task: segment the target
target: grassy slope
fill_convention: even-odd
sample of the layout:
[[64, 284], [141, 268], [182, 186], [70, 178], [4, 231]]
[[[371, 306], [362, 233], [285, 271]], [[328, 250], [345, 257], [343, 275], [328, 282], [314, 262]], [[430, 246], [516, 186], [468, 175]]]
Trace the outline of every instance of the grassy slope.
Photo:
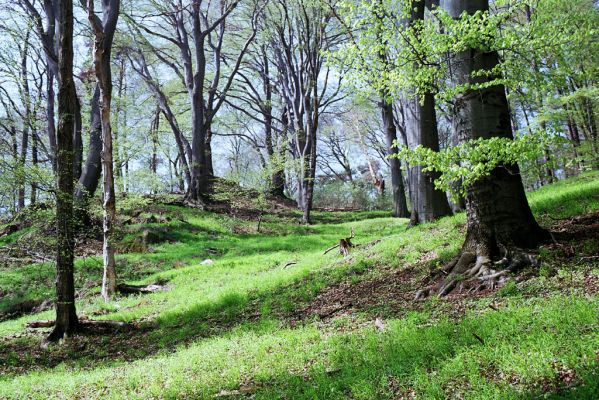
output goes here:
[[[430, 268], [452, 257], [459, 250], [464, 215], [445, 218], [437, 223], [406, 231], [406, 221], [365, 213], [315, 215], [322, 222], [307, 228], [274, 218], [264, 223], [266, 234], [236, 234], [240, 229], [251, 232], [253, 225], [220, 216], [171, 207], [188, 222], [168, 222], [177, 242], [157, 245], [152, 253], [123, 255], [118, 259], [122, 277], [147, 282], [168, 278], [170, 291], [149, 295], [123, 298], [106, 306], [94, 296], [85, 297], [78, 305], [80, 313], [105, 318], [142, 322], [143, 330], [134, 341], [110, 337], [88, 338], [86, 351], [80, 351], [78, 342], [27, 357], [18, 353], [40, 342], [39, 334], [0, 340], [0, 397], [87, 398], [211, 397], [216, 394], [242, 395], [250, 391], [258, 398], [384, 398], [415, 393], [421, 398], [527, 398], [541, 392], [592, 399], [599, 393], [597, 365], [597, 300], [575, 290], [543, 296], [527, 295], [514, 285], [499, 293], [502, 307], [500, 313], [487, 308], [489, 298], [473, 302], [464, 318], [454, 318], [435, 311], [445, 306], [433, 298], [418, 310], [399, 315], [387, 314], [383, 307], [322, 323], [316, 319], [290, 324], [289, 313], [309, 302], [320, 290], [338, 281], [370, 279], [383, 269], [400, 269], [425, 257]], [[556, 219], [599, 209], [599, 180], [595, 174], [544, 188], [530, 195], [531, 204], [538, 218], [547, 224]], [[50, 293], [51, 265], [21, 268], [0, 276], [0, 287], [23, 284], [22, 298]], [[354, 252], [349, 260], [342, 260], [335, 252], [323, 257], [321, 252], [354, 228], [358, 245], [384, 239]], [[88, 286], [90, 294], [98, 290], [99, 259], [89, 258], [77, 261], [77, 282]], [[0, 323], [0, 338], [22, 332], [25, 320], [51, 317], [51, 311]], [[574, 372], [574, 382], [587, 384], [558, 390], [555, 379]], [[383, 317], [386, 325], [384, 332], [372, 327], [375, 316]], [[44, 359], [65, 359], [61, 364], [44, 364]], [[213, 265], [199, 265], [206, 257], [216, 260]], [[293, 260], [298, 265], [282, 268]], [[116, 349], [119, 356], [109, 355]]]

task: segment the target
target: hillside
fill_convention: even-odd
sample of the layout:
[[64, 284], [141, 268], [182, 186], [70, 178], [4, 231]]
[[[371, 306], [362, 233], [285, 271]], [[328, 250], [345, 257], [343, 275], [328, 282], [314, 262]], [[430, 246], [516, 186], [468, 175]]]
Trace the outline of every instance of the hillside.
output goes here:
[[[54, 266], [42, 260], [52, 255], [51, 209], [30, 210], [28, 226], [18, 226], [0, 238], [0, 391], [0, 398], [201, 398], [310, 399], [511, 398], [599, 398], [599, 340], [597, 315], [599, 279], [599, 174], [593, 173], [550, 185], [528, 195], [537, 220], [552, 231], [557, 242], [540, 248], [541, 268], [522, 271], [494, 291], [454, 293], [448, 297], [414, 301], [415, 293], [438, 275], [444, 264], [457, 254], [464, 237], [465, 214], [459, 214], [407, 230], [407, 219], [395, 219], [383, 212], [313, 212], [314, 225], [298, 225], [298, 212], [285, 205], [272, 205], [265, 211], [231, 212], [231, 205], [210, 211], [183, 207], [171, 198], [127, 198], [119, 202], [120, 240], [117, 267], [120, 281], [132, 285], [158, 284], [161, 289], [153, 293], [125, 295], [108, 304], [99, 297], [102, 269], [96, 227], [79, 238], [75, 277], [78, 315], [93, 319], [108, 319], [131, 323], [125, 328], [79, 335], [44, 350], [39, 346], [47, 330], [25, 328], [26, 321], [52, 319], [54, 311], [31, 312], [53, 296]], [[349, 257], [327, 249], [352, 232], [356, 235]], [[28, 302], [34, 305], [25, 311], [14, 307]], [[14, 249], [30, 249], [17, 255]]]

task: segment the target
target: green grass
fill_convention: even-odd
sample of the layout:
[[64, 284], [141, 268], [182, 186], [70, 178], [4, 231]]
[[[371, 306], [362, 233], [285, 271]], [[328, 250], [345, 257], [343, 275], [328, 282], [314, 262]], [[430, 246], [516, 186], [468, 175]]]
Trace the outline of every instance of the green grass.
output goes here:
[[[525, 285], [507, 285], [496, 294], [500, 312], [487, 308], [490, 298], [474, 299], [458, 317], [450, 311], [456, 306], [450, 301], [431, 300], [397, 313], [385, 304], [326, 322], [313, 317], [296, 322], [292, 313], [310, 302], [321, 290], [338, 282], [363, 282], [417, 262], [423, 275], [454, 256], [460, 247], [465, 216], [461, 214], [407, 230], [407, 220], [389, 218], [387, 213], [315, 213], [315, 225], [300, 226], [291, 215], [265, 218], [261, 233], [254, 232], [256, 223], [168, 205], [168, 213], [178, 216], [168, 223], [133, 225], [123, 239], [131, 243], [142, 229], [168, 228], [171, 241], [155, 245], [150, 253], [123, 254], [117, 258], [120, 277], [130, 283], [147, 283], [166, 279], [169, 290], [149, 295], [124, 297], [105, 305], [97, 296], [101, 273], [100, 259], [93, 257], [77, 260], [76, 283], [86, 294], [78, 303], [78, 314], [141, 323], [140, 332], [107, 336], [75, 338], [47, 350], [39, 350], [40, 334], [19, 335], [26, 320], [52, 318], [52, 311], [0, 322], [0, 398], [211, 398], [217, 394], [241, 397], [250, 392], [255, 398], [324, 398], [385, 399], [417, 394], [418, 398], [529, 398], [541, 395], [556, 398], [596, 398], [599, 393], [597, 362], [597, 299], [586, 295], [579, 287], [561, 291], [560, 285], [567, 270], [571, 280], [581, 282], [582, 274], [568, 265], [556, 265]], [[532, 209], [543, 223], [599, 209], [599, 176], [596, 172], [543, 188], [529, 195]], [[20, 288], [16, 295], [1, 301], [0, 308], [20, 299], [52, 295], [53, 267], [49, 264], [12, 268], [0, 273], [0, 288]], [[359, 246], [347, 260], [332, 252], [325, 256], [321, 252], [354, 229]], [[571, 386], [564, 384], [561, 376], [570, 369], [575, 371]], [[384, 332], [373, 327], [375, 317], [384, 318]], [[199, 265], [207, 257], [216, 261], [211, 265]], [[132, 199], [126, 206], [136, 208]], [[283, 269], [288, 262], [298, 263]], [[591, 242], [587, 250], [595, 251]]]

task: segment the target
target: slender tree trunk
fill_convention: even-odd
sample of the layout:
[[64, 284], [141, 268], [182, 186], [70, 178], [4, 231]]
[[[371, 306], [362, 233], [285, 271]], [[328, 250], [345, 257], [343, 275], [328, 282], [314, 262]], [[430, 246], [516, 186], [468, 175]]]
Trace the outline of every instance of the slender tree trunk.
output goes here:
[[156, 109], [154, 120], [153, 119], [150, 134], [152, 142], [152, 152], [150, 164], [150, 169], [152, 174], [155, 178], [157, 177], [158, 151], [158, 132], [160, 121], [160, 108]]
[[81, 176], [82, 170], [83, 152], [82, 129], [82, 125], [81, 106], [79, 98], [77, 96], [76, 100], [75, 123], [73, 134], [73, 176], [76, 178]]
[[[533, 248], [548, 239], [548, 233], [539, 226], [534, 217], [527, 201], [519, 170], [517, 165], [504, 165], [493, 170], [491, 175], [472, 184], [467, 190], [466, 202], [467, 210], [467, 229], [466, 238], [461, 250], [461, 255], [449, 276], [438, 290], [441, 295], [451, 291], [460, 279], [482, 276], [492, 276], [496, 267], [493, 260], [509, 256], [509, 250], [519, 248]], [[503, 137], [513, 139], [511, 128], [508, 104], [503, 85], [497, 84], [474, 90], [469, 90], [459, 95], [455, 101], [456, 128], [461, 142], [479, 138]], [[490, 70], [498, 65], [498, 54], [473, 48], [453, 55], [454, 78], [456, 84], [463, 85], [469, 83], [484, 83], [496, 78], [492, 76], [472, 76], [473, 71]], [[445, 0], [443, 5], [450, 15], [457, 19], [463, 12], [473, 13], [479, 10], [484, 11], [488, 10], [488, 0]], [[515, 268], [519, 266], [514, 260], [503, 268]]]
[[55, 102], [54, 79], [54, 74], [48, 65], [46, 69], [48, 73], [46, 88], [46, 110], [47, 128], [47, 132], [49, 147], [49, 155], [51, 162], [53, 172], [57, 172], [56, 156], [57, 140], [56, 136], [55, 113]]
[[57, 140], [57, 168], [58, 176], [56, 206], [57, 236], [57, 259], [56, 300], [55, 304], [56, 314], [54, 329], [47, 340], [55, 341], [76, 331], [78, 322], [76, 314], [73, 270], [74, 266], [73, 200], [73, 134], [75, 123], [74, 118], [76, 106], [76, 94], [72, 71], [73, 67], [73, 6], [71, 1], [60, 1], [60, 28], [58, 60], [60, 80], [58, 98], [58, 108], [59, 120]]
[[[38, 164], [38, 134], [37, 129], [32, 131], [32, 147], [31, 151], [32, 155], [32, 164], [35, 169]], [[37, 184], [39, 184], [35, 181], [31, 183], [30, 198], [30, 204], [32, 205], [37, 202]]]
[[22, 93], [21, 96], [23, 100], [25, 108], [21, 141], [21, 149], [19, 160], [19, 167], [21, 170], [19, 175], [18, 196], [18, 209], [22, 211], [25, 207], [26, 189], [26, 181], [25, 177], [30, 130], [33, 120], [29, 87], [28, 64], [29, 45], [30, 29], [26, 33], [21, 54], [21, 69], [20, 71], [22, 83], [21, 89]]
[[101, 21], [94, 12], [94, 0], [88, 0], [88, 16], [95, 35], [94, 50], [94, 57], [93, 61], [101, 98], [102, 162], [103, 190], [103, 259], [104, 269], [101, 295], [107, 302], [116, 292], [115, 240], [116, 208], [113, 167], [113, 142], [110, 117], [111, 111], [112, 89], [112, 77], [110, 60], [113, 40], [119, 13], [120, 5], [120, 0], [104, 0], [102, 4], [103, 16]]
[[126, 129], [126, 124], [120, 124], [120, 116], [123, 111], [122, 101], [124, 93], [126, 93], [126, 89], [124, 80], [125, 78], [125, 58], [121, 57], [119, 64], [119, 71], [117, 85], [117, 97], [115, 115], [115, 120], [114, 124], [117, 128], [113, 131], [114, 141], [114, 157], [115, 161], [114, 165], [117, 182], [122, 178], [122, 170], [121, 143], [120, 132], [121, 126]]
[[112, 153], [113, 154], [111, 129], [110, 122], [110, 105], [111, 99], [109, 88], [102, 89], [102, 135], [103, 143], [102, 152], [103, 200], [103, 262], [104, 266], [102, 286], [102, 297], [107, 301], [116, 294], [116, 282], [117, 278], [115, 260], [115, 247], [114, 226], [116, 222], [116, 203], [114, 186], [113, 163]]
[[393, 145], [397, 138], [397, 131], [393, 115], [393, 106], [384, 100], [380, 100], [381, 115], [385, 132], [386, 143], [387, 147], [387, 154], [394, 157], [389, 158], [389, 164], [391, 175], [391, 179], [394, 204], [393, 216], [401, 218], [408, 218], [410, 215], [408, 211], [405, 190], [402, 173], [400, 159], [395, 156], [398, 152], [398, 148]]

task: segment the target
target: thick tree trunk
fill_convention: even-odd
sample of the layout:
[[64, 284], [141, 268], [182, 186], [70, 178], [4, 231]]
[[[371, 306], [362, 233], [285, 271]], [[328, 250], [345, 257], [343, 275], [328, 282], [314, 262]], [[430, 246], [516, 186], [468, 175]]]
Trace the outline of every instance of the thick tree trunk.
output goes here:
[[[438, 173], [428, 172], [423, 172], [421, 166], [411, 166], [411, 176], [412, 210], [411, 223], [415, 224], [432, 221], [452, 213], [445, 193], [435, 188], [434, 181], [438, 177]], [[405, 103], [407, 140], [410, 149], [420, 145], [438, 152], [439, 146], [434, 98], [433, 94], [425, 94], [421, 104], [421, 98], [408, 99]]]
[[195, 88], [191, 91], [190, 96], [192, 111], [192, 148], [190, 172], [191, 178], [191, 183], [188, 189], [187, 197], [190, 201], [198, 203], [203, 203], [208, 190], [208, 183], [204, 172], [206, 169], [206, 129], [204, 123], [203, 99], [200, 94], [199, 88]]
[[[445, 193], [436, 189], [433, 182], [440, 174], [431, 172], [423, 172], [421, 166], [411, 166], [411, 183], [412, 205], [411, 224], [417, 224], [423, 222], [429, 222], [452, 213]], [[439, 143], [434, 95], [430, 93], [426, 93], [405, 100], [405, 108], [406, 128], [408, 147], [413, 148], [419, 145], [439, 152]], [[425, 1], [415, 1], [412, 6], [412, 12], [407, 23], [410, 26], [424, 20], [425, 8]]]
[[56, 321], [52, 332], [47, 340], [54, 341], [61, 339], [65, 335], [72, 334], [77, 328], [77, 319], [75, 305], [75, 296], [73, 271], [74, 265], [73, 202], [73, 171], [72, 167], [73, 155], [73, 134], [75, 123], [74, 118], [76, 106], [76, 95], [72, 72], [73, 64], [73, 46], [72, 42], [73, 28], [73, 7], [71, 1], [60, 1], [60, 30], [58, 59], [60, 80], [58, 98], [58, 108], [59, 120], [57, 140], [57, 170], [58, 174], [56, 206], [57, 210], [56, 218], [57, 222], [57, 268], [56, 291]]
[[400, 159], [394, 156], [398, 153], [398, 148], [393, 144], [397, 139], [397, 131], [393, 115], [393, 106], [384, 100], [380, 100], [381, 113], [385, 134], [388, 155], [393, 157], [389, 158], [389, 162], [394, 203], [393, 216], [401, 218], [408, 218], [410, 214], [408, 211], [405, 190], [402, 173]]
[[308, 126], [309, 133], [302, 133], [304, 128], [296, 127], [300, 131], [296, 139], [298, 143], [297, 148], [300, 149], [300, 173], [298, 179], [298, 202], [302, 210], [302, 223], [307, 224], [311, 222], [310, 218], [313, 202], [313, 194], [315, 181], [316, 165], [316, 126]]
[[[466, 203], [467, 209], [467, 231], [460, 257], [448, 277], [438, 289], [439, 294], [447, 294], [455, 287], [458, 281], [464, 282], [464, 278], [490, 279], [498, 275], [495, 269], [514, 269], [522, 266], [522, 257], [511, 256], [513, 249], [533, 248], [548, 239], [548, 233], [539, 226], [530, 209], [517, 165], [504, 165], [495, 169], [490, 176], [476, 182], [467, 189]], [[497, 84], [492, 86], [474, 90], [469, 90], [459, 95], [455, 101], [456, 128], [461, 142], [479, 138], [503, 137], [513, 139], [510, 121], [509, 109], [504, 87]], [[498, 63], [498, 52], [486, 52], [476, 49], [470, 49], [453, 55], [454, 81], [459, 85], [470, 83], [483, 83], [497, 78], [484, 76], [472, 77], [474, 71], [493, 69]], [[446, 0], [442, 4], [452, 17], [457, 17], [463, 12], [473, 13], [479, 10], [488, 10], [488, 0]], [[494, 262], [501, 258], [512, 258], [504, 262]]]

